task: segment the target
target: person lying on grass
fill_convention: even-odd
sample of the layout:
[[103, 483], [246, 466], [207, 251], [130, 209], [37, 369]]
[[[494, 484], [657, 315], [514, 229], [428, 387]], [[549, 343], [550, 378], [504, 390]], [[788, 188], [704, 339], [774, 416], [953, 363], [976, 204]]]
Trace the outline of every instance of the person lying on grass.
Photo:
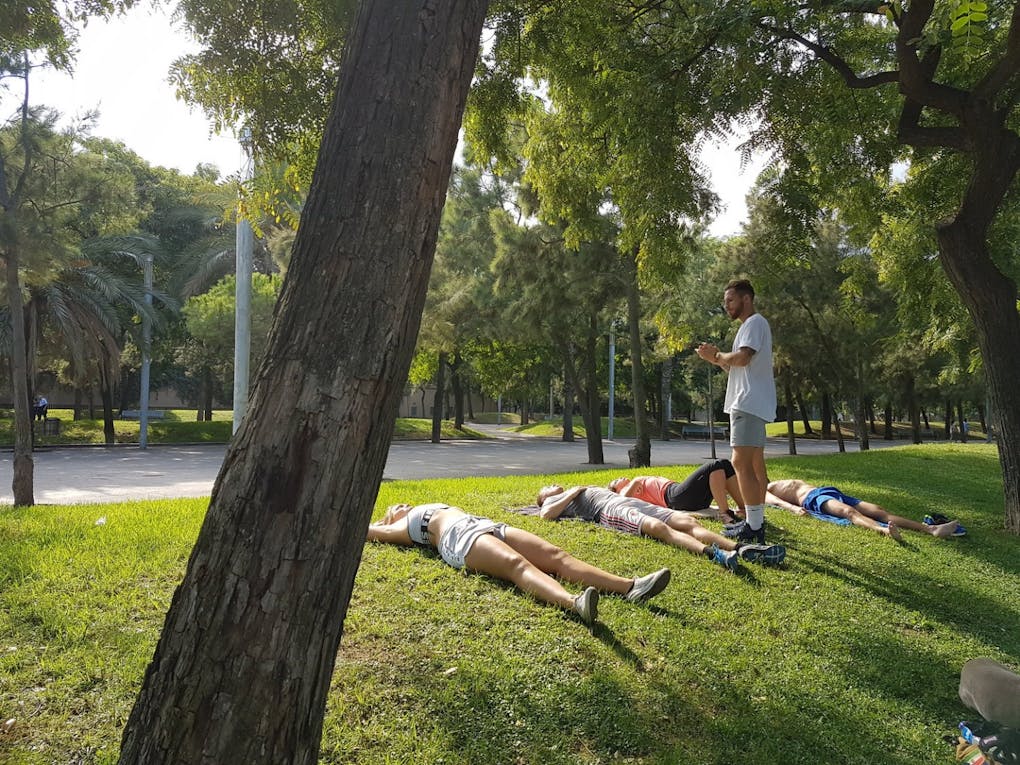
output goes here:
[[902, 528], [942, 538], [958, 535], [958, 522], [952, 521], [933, 525], [929, 525], [890, 513], [879, 505], [861, 500], [844, 494], [833, 486], [817, 487], [797, 478], [769, 482], [767, 489], [767, 502], [797, 514], [808, 514], [821, 520], [827, 520], [826, 516], [844, 519], [855, 525], [872, 530], [900, 541]]
[[681, 483], [660, 476], [638, 476], [630, 479], [623, 477], [610, 481], [608, 489], [625, 497], [631, 497], [672, 510], [686, 512], [699, 511], [709, 507], [713, 499], [724, 521], [735, 522], [739, 519], [729, 508], [729, 497], [733, 498], [741, 517], [744, 513], [744, 503], [732, 463], [726, 459], [719, 459], [700, 466]]
[[590, 486], [576, 486], [566, 490], [557, 484], [541, 488], [538, 497], [539, 515], [544, 519], [576, 518], [595, 523], [610, 529], [634, 535], [643, 535], [706, 557], [730, 571], [736, 571], [740, 559], [778, 565], [785, 559], [784, 546], [739, 543], [715, 533], [697, 523], [697, 521], [678, 512], [629, 497], [621, 496], [605, 488]]
[[[440, 503], [419, 505], [399, 504], [388, 507], [383, 519], [369, 526], [367, 540], [409, 546], [416, 544], [435, 548], [444, 561], [454, 568], [475, 571], [510, 582], [539, 600], [572, 611], [588, 624], [596, 622], [599, 590], [620, 595], [630, 602], [642, 602], [661, 592], [669, 582], [671, 573], [668, 567], [633, 580], [616, 576], [573, 557], [560, 548], [532, 533], [485, 518], [467, 514], [463, 510]], [[567, 591], [553, 576], [588, 587], [576, 597]]]

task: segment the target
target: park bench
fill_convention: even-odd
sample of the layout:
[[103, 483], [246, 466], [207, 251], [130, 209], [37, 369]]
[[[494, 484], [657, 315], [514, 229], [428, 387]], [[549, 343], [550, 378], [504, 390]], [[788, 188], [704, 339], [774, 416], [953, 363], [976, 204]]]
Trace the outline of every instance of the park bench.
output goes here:
[[[683, 439], [692, 438], [703, 438], [708, 439], [710, 435], [709, 425], [702, 425], [688, 424], [681, 427], [681, 435]], [[723, 438], [728, 438], [728, 427], [722, 426], [715, 426], [713, 429], [716, 437]]]
[[[138, 420], [141, 416], [141, 410], [121, 410], [120, 419], [129, 420]], [[150, 409], [148, 412], [148, 420], [159, 419], [163, 419], [165, 415], [165, 410], [154, 410]]]

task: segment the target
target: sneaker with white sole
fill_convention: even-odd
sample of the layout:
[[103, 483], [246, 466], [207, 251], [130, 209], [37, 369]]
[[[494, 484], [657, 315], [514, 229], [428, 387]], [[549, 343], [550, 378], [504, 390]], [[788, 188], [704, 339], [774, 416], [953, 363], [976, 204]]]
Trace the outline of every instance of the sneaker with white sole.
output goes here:
[[630, 590], [624, 596], [629, 602], [641, 603], [658, 594], [668, 585], [671, 577], [671, 569], [666, 568], [635, 579]]
[[777, 544], [769, 545], [749, 543], [743, 543], [738, 545], [737, 550], [739, 556], [742, 560], [773, 565], [779, 565], [784, 561], [786, 553], [785, 547]]
[[758, 544], [765, 544], [765, 528], [764, 523], [759, 529], [752, 529], [746, 520], [736, 524], [725, 526], [723, 532], [724, 536], [735, 539], [739, 542], [746, 542]]
[[727, 551], [723, 550], [714, 544], [709, 549], [711, 553], [711, 559], [719, 565], [730, 571], [736, 571], [739, 564], [739, 556], [737, 550]]
[[572, 609], [586, 624], [593, 625], [597, 620], [597, 608], [599, 597], [598, 591], [593, 587], [587, 587], [584, 591], [574, 598]]

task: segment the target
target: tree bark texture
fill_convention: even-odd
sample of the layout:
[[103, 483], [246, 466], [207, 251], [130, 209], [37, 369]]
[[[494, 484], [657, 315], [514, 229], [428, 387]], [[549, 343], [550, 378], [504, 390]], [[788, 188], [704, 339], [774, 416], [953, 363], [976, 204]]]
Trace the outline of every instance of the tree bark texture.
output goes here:
[[668, 442], [671, 438], [671, 395], [673, 368], [673, 358], [669, 357], [662, 362], [660, 373], [660, 439]]
[[794, 402], [793, 389], [790, 370], [787, 367], [783, 376], [785, 402], [786, 404], [786, 418], [788, 429], [788, 450], [790, 455], [797, 455], [796, 441], [796, 437], [794, 429]]
[[968, 211], [966, 204], [954, 221], [938, 227], [939, 253], [943, 267], [967, 308], [974, 322], [979, 346], [983, 358], [991, 410], [990, 423], [996, 432], [1003, 482], [1005, 517], [1005, 528], [1015, 534], [1020, 534], [1020, 402], [1016, 386], [1020, 376], [1020, 314], [1017, 310], [1017, 285], [996, 267], [987, 253], [984, 230], [976, 231], [965, 216]]
[[636, 259], [637, 253], [633, 252], [625, 256], [627, 268], [627, 303], [632, 375], [632, 386], [636, 443], [631, 451], [631, 468], [646, 467], [651, 466], [651, 451], [646, 412], [647, 393], [644, 378], [640, 324], [641, 311]]
[[596, 352], [598, 341], [597, 317], [593, 315], [589, 317], [589, 325], [582, 362], [585, 382], [583, 393], [586, 404], [583, 414], [586, 430], [586, 442], [588, 457], [588, 464], [604, 464], [604, 457], [601, 424], [601, 401], [598, 390], [599, 378], [597, 370]]
[[431, 421], [431, 443], [441, 443], [442, 421], [444, 417], [445, 383], [445, 374], [447, 366], [447, 356], [446, 352], [439, 352], [438, 357], [436, 380], [436, 387], [433, 400], [433, 411]]
[[575, 436], [573, 426], [574, 387], [565, 368], [564, 373], [563, 396], [563, 427], [562, 440], [565, 442], [574, 442]]
[[325, 703], [343, 624], [416, 339], [461, 117], [477, 53], [487, 0], [409, 0], [399, 3], [367, 0], [361, 4], [344, 52], [339, 84], [264, 361], [256, 375], [248, 413], [229, 448], [182, 585], [176, 590], [161, 637], [122, 740], [121, 763], [226, 763], [311, 765], [317, 761]]
[[19, 257], [9, 249], [4, 254], [7, 288], [7, 297], [12, 334], [10, 367], [14, 415], [14, 442], [12, 492], [15, 506], [34, 506], [34, 462], [32, 454], [32, 430], [33, 420], [28, 388], [28, 364], [25, 342], [26, 332], [19, 269]]
[[460, 352], [458, 350], [454, 356], [454, 360], [451, 366], [451, 377], [450, 381], [453, 399], [454, 417], [454, 428], [461, 429], [464, 425], [464, 386], [462, 381], [464, 365]]

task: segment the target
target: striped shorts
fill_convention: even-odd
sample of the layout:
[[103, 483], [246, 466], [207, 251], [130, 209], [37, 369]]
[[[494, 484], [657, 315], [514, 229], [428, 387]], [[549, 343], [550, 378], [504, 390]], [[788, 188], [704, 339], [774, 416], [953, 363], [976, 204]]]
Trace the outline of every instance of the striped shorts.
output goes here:
[[631, 507], [621, 508], [614, 507], [603, 510], [600, 514], [598, 522], [601, 526], [623, 533], [634, 535], [640, 535], [642, 525], [646, 516], [639, 511]]

